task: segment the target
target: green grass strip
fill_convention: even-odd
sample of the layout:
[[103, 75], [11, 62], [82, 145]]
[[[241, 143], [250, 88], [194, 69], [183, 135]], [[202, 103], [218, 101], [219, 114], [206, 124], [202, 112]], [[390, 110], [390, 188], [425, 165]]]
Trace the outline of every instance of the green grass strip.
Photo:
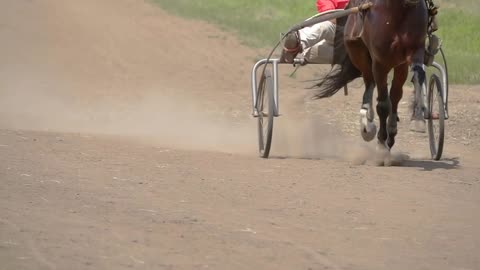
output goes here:
[[[316, 14], [315, 0], [237, 0], [233, 1], [223, 0], [151, 0], [169, 12], [186, 18], [199, 19], [219, 25], [225, 30], [235, 33], [246, 45], [256, 47], [271, 47], [278, 41], [281, 32], [286, 31], [290, 26]], [[436, 33], [443, 39], [443, 46], [448, 62], [450, 83], [459, 83], [476, 84], [480, 83], [480, 36], [478, 26], [480, 22], [480, 15], [475, 12], [469, 12], [473, 9], [478, 9], [478, 5], [472, 5], [471, 0], [461, 0], [457, 6], [447, 5], [447, 2], [439, 0], [440, 5], [445, 4], [446, 8], [441, 8], [439, 14], [440, 30]]]

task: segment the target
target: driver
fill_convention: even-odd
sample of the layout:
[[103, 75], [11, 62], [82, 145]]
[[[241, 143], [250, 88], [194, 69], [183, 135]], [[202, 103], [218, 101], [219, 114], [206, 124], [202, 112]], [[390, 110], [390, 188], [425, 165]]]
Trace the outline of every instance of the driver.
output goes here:
[[[326, 64], [331, 64], [333, 60], [333, 55], [336, 19], [319, 23], [302, 29], [297, 32], [290, 33], [285, 39], [281, 58], [283, 62], [292, 63], [297, 54], [301, 53], [304, 59], [307, 63]], [[319, 13], [336, 9], [344, 9], [350, 0], [317, 0], [316, 3], [317, 9]]]

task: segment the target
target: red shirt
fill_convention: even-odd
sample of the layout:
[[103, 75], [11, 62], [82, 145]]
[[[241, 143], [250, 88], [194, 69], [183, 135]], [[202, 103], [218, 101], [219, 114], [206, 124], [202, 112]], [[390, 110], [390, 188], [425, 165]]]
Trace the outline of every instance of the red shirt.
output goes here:
[[348, 4], [349, 0], [317, 0], [316, 4], [319, 13], [330, 10], [337, 9], [344, 9], [347, 4]]

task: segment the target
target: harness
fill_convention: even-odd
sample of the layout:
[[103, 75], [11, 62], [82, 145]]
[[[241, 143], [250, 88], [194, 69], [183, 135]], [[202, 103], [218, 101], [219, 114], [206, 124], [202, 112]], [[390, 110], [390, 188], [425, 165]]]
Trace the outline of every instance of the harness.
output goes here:
[[425, 0], [426, 5], [427, 7], [429, 20], [428, 18], [428, 29], [429, 35], [437, 29], [433, 29], [437, 26], [433, 25], [434, 19], [438, 12], [438, 8], [433, 2], [433, 0]]

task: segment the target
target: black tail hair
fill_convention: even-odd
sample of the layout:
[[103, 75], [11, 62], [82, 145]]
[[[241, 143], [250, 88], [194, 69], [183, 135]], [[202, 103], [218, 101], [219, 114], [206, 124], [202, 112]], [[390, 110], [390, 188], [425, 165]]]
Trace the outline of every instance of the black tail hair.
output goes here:
[[351, 61], [349, 56], [347, 55], [340, 67], [335, 68], [330, 71], [321, 82], [315, 85], [314, 87], [318, 87], [319, 89], [313, 98], [315, 99], [319, 99], [333, 96], [335, 94], [346, 85], [350, 82], [357, 78], [361, 77], [362, 73], [355, 67]]

